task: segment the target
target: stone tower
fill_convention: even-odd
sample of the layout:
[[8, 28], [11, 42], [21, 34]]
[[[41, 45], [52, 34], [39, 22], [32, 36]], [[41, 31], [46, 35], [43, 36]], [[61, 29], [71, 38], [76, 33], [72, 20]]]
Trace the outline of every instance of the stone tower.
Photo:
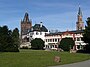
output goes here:
[[76, 30], [83, 30], [84, 28], [84, 23], [82, 19], [82, 13], [80, 5], [79, 8], [77, 18], [76, 26]]
[[32, 22], [33, 21], [29, 20], [29, 16], [27, 12], [26, 12], [23, 20], [21, 20], [21, 36], [24, 35], [26, 35], [28, 33], [32, 26]]

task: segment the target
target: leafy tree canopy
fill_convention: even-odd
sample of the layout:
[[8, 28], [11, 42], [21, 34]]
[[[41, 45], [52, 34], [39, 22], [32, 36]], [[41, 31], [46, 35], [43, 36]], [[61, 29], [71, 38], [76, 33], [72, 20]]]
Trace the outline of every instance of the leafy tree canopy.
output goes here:
[[74, 40], [71, 38], [64, 38], [60, 41], [59, 48], [60, 48], [64, 50], [64, 51], [68, 51], [73, 48], [73, 47], [75, 44]]
[[40, 50], [44, 48], [45, 44], [44, 46], [44, 41], [40, 38], [35, 38], [35, 39], [31, 41], [31, 48], [34, 49], [40, 49]]

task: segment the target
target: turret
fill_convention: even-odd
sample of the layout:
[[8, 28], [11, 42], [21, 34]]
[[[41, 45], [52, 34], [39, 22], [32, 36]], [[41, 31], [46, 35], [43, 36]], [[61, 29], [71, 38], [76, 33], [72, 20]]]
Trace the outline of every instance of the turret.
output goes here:
[[77, 18], [76, 26], [76, 30], [83, 30], [84, 28], [84, 22], [82, 20], [82, 13], [80, 5], [79, 8]]
[[25, 22], [29, 22], [29, 16], [27, 12], [26, 11], [23, 21]]

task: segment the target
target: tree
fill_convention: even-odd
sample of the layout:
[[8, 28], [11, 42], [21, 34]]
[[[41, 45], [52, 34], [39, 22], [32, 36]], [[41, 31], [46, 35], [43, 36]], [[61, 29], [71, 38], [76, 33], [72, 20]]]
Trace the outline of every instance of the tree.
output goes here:
[[[19, 31], [17, 31], [18, 34], [15, 35], [18, 36], [18, 37], [15, 37], [14, 32], [15, 34], [14, 30], [12, 33], [11, 29], [10, 31], [7, 26], [2, 26], [4, 27], [0, 27], [0, 51], [3, 52], [15, 52], [19, 51], [18, 48], [14, 45], [16, 45], [15, 42], [19, 42], [18, 41], [19, 39], [18, 38], [19, 36]], [[17, 40], [15, 41], [14, 36]], [[16, 30], [16, 29], [15, 28], [15, 30]]]
[[86, 48], [85, 46], [85, 50], [89, 51], [90, 53], [90, 17], [88, 17], [86, 22], [87, 24], [85, 27], [84, 34], [83, 35], [83, 39], [86, 44], [87, 42]]
[[9, 43], [8, 45], [9, 40], [8, 27], [6, 26], [2, 26], [4, 27], [0, 27], [0, 51], [6, 51], [4, 50], [8, 47]]
[[40, 38], [36, 38], [32, 40], [31, 43], [31, 48], [34, 49], [40, 49], [40, 50], [44, 48], [45, 44], [44, 46], [44, 41]]
[[15, 28], [12, 33], [12, 37], [14, 42], [14, 45], [17, 47], [19, 47], [20, 42], [19, 41], [19, 32], [18, 28]]
[[73, 48], [73, 47], [75, 44], [74, 40], [71, 38], [64, 38], [60, 41], [59, 48], [60, 48], [64, 50], [64, 51], [68, 51]]
[[15, 28], [12, 33], [13, 44], [15, 49], [16, 49], [17, 52], [20, 45], [19, 35], [19, 31], [18, 28]]

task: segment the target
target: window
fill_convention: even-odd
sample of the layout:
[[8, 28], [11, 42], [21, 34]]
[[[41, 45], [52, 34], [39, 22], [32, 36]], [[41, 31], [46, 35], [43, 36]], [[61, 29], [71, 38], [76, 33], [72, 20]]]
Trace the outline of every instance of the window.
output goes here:
[[29, 38], [27, 38], [27, 42], [29, 42]]
[[40, 35], [42, 35], [42, 32], [40, 32]]
[[32, 31], [30, 35], [33, 35], [34, 33]]
[[80, 41], [80, 38], [77, 38], [77, 41]]
[[36, 36], [37, 35], [40, 33], [36, 32]]
[[81, 37], [81, 41], [83, 41], [83, 37]]
[[57, 45], [55, 45], [55, 48], [57, 48]]
[[54, 38], [53, 41], [54, 43]]
[[49, 43], [49, 38], [48, 41]]
[[47, 43], [47, 38], [46, 41]]
[[54, 45], [52, 45], [52, 48], [54, 48]]
[[52, 42], [52, 39], [50, 39], [50, 42]]
[[55, 39], [55, 42], [57, 42], [57, 39]]
[[59, 37], [58, 39], [58, 43], [60, 41]]
[[76, 41], [76, 38], [74, 38], [74, 41]]

